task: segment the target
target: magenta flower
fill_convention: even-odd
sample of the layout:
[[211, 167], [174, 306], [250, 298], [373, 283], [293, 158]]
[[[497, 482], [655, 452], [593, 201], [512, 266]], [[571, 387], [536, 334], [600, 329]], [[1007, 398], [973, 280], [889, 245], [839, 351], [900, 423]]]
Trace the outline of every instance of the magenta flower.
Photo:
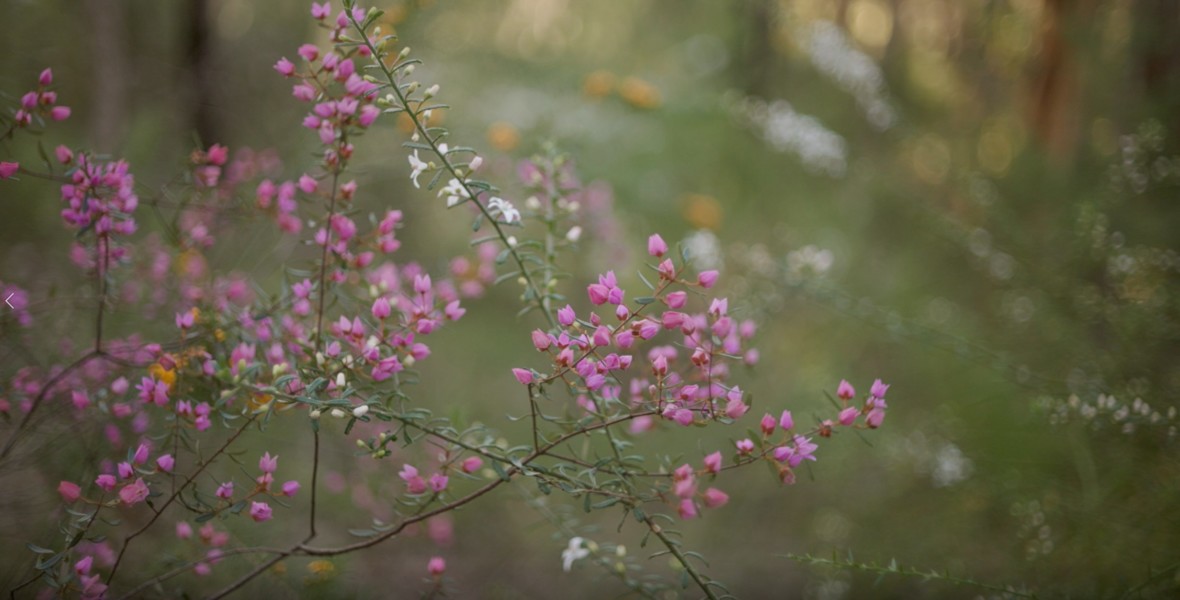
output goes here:
[[445, 560], [441, 557], [435, 556], [430, 558], [427, 566], [429, 574], [434, 577], [439, 577], [446, 571], [446, 565]]
[[95, 484], [100, 488], [107, 492], [113, 491], [116, 485], [117, 481], [114, 475], [110, 474], [102, 474], [96, 477]]
[[793, 429], [793, 418], [789, 410], [784, 410], [780, 418], [779, 423], [779, 427], [785, 431]]
[[277, 463], [278, 457], [276, 456], [272, 457], [267, 451], [260, 459], [259, 464], [259, 470], [264, 473], [274, 473], [277, 469]]
[[119, 491], [119, 497], [124, 504], [131, 505], [144, 501], [149, 496], [149, 488], [141, 477], [134, 482], [126, 485]]
[[169, 454], [164, 454], [157, 458], [156, 462], [159, 469], [165, 472], [172, 472], [175, 464], [174, 458]]
[[473, 473], [482, 467], [483, 462], [481, 458], [477, 456], [472, 456], [463, 460], [461, 464], [461, 470], [465, 473]]
[[663, 256], [668, 250], [668, 246], [659, 234], [652, 234], [648, 239], [648, 254], [658, 258]]
[[290, 480], [282, 484], [281, 491], [284, 496], [291, 497], [295, 495], [300, 490], [301, 486], [299, 482], [294, 480]]
[[405, 464], [399, 473], [399, 477], [405, 481], [407, 485], [407, 489], [410, 494], [420, 494], [425, 492], [427, 488], [426, 482], [419, 474], [418, 470], [409, 464]]
[[272, 510], [268, 503], [264, 502], [252, 501], [249, 513], [250, 517], [256, 522], [263, 522], [271, 519], [272, 515]]
[[768, 413], [761, 418], [760, 425], [761, 430], [764, 435], [771, 435], [775, 430], [777, 423], [773, 416]]
[[706, 507], [711, 508], [718, 508], [728, 503], [730, 497], [724, 492], [717, 488], [710, 487], [704, 492], [703, 501]]
[[855, 389], [850, 383], [845, 380], [841, 380], [837, 389], [837, 396], [844, 400], [849, 400], [855, 397]]
[[720, 451], [717, 451], [706, 456], [703, 460], [706, 471], [716, 474], [721, 470], [722, 456]]
[[379, 320], [383, 320], [387, 318], [391, 315], [391, 307], [389, 301], [384, 297], [378, 297], [373, 304], [371, 310], [373, 317]]
[[712, 288], [716, 283], [719, 273], [715, 270], [702, 271], [698, 276], [698, 285], [706, 289]]
[[295, 66], [287, 58], [283, 57], [274, 66], [275, 70], [285, 77], [291, 77], [295, 71]]
[[557, 314], [558, 322], [563, 326], [567, 327], [573, 324], [576, 319], [576, 314], [573, 308], [567, 304], [566, 306], [558, 310]]
[[530, 370], [518, 368], [513, 368], [512, 372], [516, 379], [523, 385], [530, 385], [534, 380], [534, 376]]
[[9, 178], [19, 170], [19, 163], [15, 162], [0, 162], [0, 180]]
[[80, 487], [75, 483], [67, 481], [61, 481], [57, 489], [64, 502], [71, 503], [77, 501], [80, 496]]

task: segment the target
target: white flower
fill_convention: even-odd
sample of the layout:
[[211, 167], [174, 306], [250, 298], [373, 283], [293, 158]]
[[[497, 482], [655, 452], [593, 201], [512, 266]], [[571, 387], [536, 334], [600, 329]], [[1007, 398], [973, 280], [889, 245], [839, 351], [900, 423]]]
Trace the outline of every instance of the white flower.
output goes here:
[[574, 562], [580, 559], [584, 558], [590, 554], [589, 550], [582, 548], [583, 538], [579, 537], [574, 537], [570, 539], [568, 547], [562, 551], [563, 569], [565, 572], [569, 572]]
[[438, 196], [447, 196], [447, 208], [455, 206], [470, 197], [460, 181], [452, 177], [443, 189], [439, 191]]
[[566, 234], [566, 239], [571, 242], [576, 242], [580, 239], [582, 232], [582, 227], [574, 225]]
[[428, 164], [420, 160], [418, 154], [418, 150], [415, 149], [413, 153], [408, 157], [409, 163], [412, 168], [411, 178], [413, 183], [416, 188], [420, 188], [418, 176], [428, 168]]
[[353, 409], [352, 413], [354, 417], [358, 418], [362, 417], [368, 413], [370, 409], [368, 405], [360, 405]]
[[501, 216], [504, 222], [509, 223], [519, 222], [521, 218], [519, 211], [509, 202], [498, 197], [492, 197], [488, 202], [488, 207], [490, 211], [498, 212]]

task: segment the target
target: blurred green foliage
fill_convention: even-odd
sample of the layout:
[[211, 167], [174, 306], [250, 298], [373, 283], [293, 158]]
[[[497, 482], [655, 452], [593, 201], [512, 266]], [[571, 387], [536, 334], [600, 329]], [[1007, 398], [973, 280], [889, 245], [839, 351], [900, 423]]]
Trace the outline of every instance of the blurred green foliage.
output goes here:
[[[583, 180], [610, 184], [622, 237], [588, 249], [573, 268], [584, 278], [610, 267], [629, 278], [651, 230], [675, 240], [702, 230], [716, 233], [732, 308], [763, 319], [761, 364], [753, 373], [754, 413], [788, 407], [808, 415], [842, 377], [864, 387], [878, 375], [892, 383], [890, 417], [869, 448], [851, 436], [826, 446], [810, 477], [787, 489], [760, 471], [734, 474], [732, 504], [682, 528], [711, 562], [708, 571], [742, 597], [965, 597], [996, 592], [787, 560], [786, 553], [836, 554], [886, 564], [890, 561], [1038, 592], [1038, 597], [1162, 597], [1180, 591], [1180, 483], [1175, 410], [1180, 401], [1180, 256], [1176, 248], [1180, 189], [1180, 5], [1169, 2], [885, 0], [720, 2], [516, 0], [501, 2], [403, 0], [388, 5], [385, 21], [425, 62], [418, 79], [441, 84], [454, 139], [489, 152], [491, 177], [510, 184], [516, 161], [552, 142], [575, 158]], [[270, 65], [314, 34], [302, 2], [1, 1], [0, 90], [20, 93], [43, 66], [53, 66], [75, 117], [46, 143], [88, 144], [126, 156], [146, 189], [166, 184], [199, 136], [235, 147], [278, 148], [288, 165], [298, 165], [315, 141], [297, 125], [302, 109]], [[623, 591], [594, 568], [558, 569], [567, 538], [511, 491], [456, 516], [454, 545], [446, 550], [458, 596], [600, 598]], [[504, 415], [523, 411], [507, 369], [532, 359], [526, 328], [514, 320], [515, 292], [506, 285], [472, 306], [462, 326], [444, 331], [413, 395], [427, 407], [515, 431]], [[67, 264], [55, 193], [0, 187], [0, 278], [59, 290], [42, 312], [69, 311], [77, 276]], [[464, 251], [468, 224], [443, 211], [432, 193], [412, 189], [396, 123], [361, 141], [362, 203], [407, 211], [405, 256], [450, 256]], [[315, 567], [291, 560], [280, 594], [385, 597], [391, 581], [412, 581], [424, 572], [427, 551], [395, 541], [378, 551]], [[222, 266], [248, 270], [265, 286], [277, 283], [278, 265], [301, 250], [255, 237], [246, 250], [224, 251]], [[665, 451], [691, 457], [731, 443], [687, 432]], [[618, 541], [640, 555], [639, 543], [604, 520], [582, 536]], [[24, 540], [35, 525], [4, 517], [3, 532]], [[329, 454], [330, 469], [353, 468], [348, 448]], [[23, 565], [23, 549], [7, 544], [4, 564]], [[381, 463], [369, 477], [394, 479], [393, 463]], [[340, 513], [350, 510], [343, 491], [328, 496]], [[358, 526], [356, 515], [331, 513], [342, 526]], [[3, 348], [6, 363], [24, 350]]]

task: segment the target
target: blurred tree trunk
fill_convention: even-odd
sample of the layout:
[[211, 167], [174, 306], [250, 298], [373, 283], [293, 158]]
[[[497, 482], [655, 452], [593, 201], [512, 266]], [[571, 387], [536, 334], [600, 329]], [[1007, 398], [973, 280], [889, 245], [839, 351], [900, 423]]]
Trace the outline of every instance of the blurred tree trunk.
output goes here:
[[190, 79], [188, 83], [189, 124], [205, 146], [223, 141], [215, 109], [216, 82], [213, 71], [213, 46], [211, 42], [212, 35], [208, 0], [188, 0], [184, 31], [187, 35], [185, 51], [185, 61]]
[[776, 51], [772, 43], [772, 39], [776, 18], [776, 8], [774, 0], [752, 0], [741, 3], [744, 8], [740, 30], [746, 34], [739, 37], [739, 51], [734, 55], [742, 57], [738, 86], [748, 95], [766, 98], [770, 91], [771, 72], [776, 60]]
[[[1133, 27], [1132, 39], [1140, 40], [1141, 48], [1133, 49], [1141, 53], [1139, 57], [1143, 88], [1146, 97], [1159, 99], [1166, 106], [1176, 106], [1180, 99], [1180, 4], [1174, 0], [1146, 0], [1135, 5], [1138, 10]], [[1180, 138], [1180, 116], [1173, 111], [1165, 117], [1171, 120], [1165, 125], [1173, 138]]]
[[1032, 105], [1029, 115], [1030, 127], [1049, 155], [1060, 163], [1068, 162], [1077, 144], [1078, 132], [1077, 79], [1075, 75], [1071, 52], [1063, 32], [1070, 4], [1064, 0], [1045, 0], [1040, 33], [1041, 39], [1041, 61], [1040, 68], [1032, 83]]
[[120, 0], [85, 0], [84, 6], [91, 24], [91, 45], [94, 88], [92, 94], [91, 145], [95, 150], [106, 153], [114, 152], [119, 148], [126, 134], [127, 120], [128, 58], [125, 50], [126, 24], [125, 3]]

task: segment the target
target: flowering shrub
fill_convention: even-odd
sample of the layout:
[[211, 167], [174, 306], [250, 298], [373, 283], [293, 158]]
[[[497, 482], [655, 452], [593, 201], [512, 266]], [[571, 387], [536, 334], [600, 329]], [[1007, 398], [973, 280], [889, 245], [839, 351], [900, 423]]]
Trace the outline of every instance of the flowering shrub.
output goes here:
[[[95, 286], [92, 344], [81, 350], [64, 347], [57, 364], [6, 372], [0, 409], [9, 418], [0, 459], [17, 456], [34, 428], [49, 426], [33, 418], [44, 405], [66, 405], [73, 419], [102, 422], [108, 446], [92, 463], [75, 465], [57, 486], [64, 508], [60, 539], [29, 540], [36, 564], [25, 583], [67, 597], [133, 597], [166, 590], [169, 579], [188, 572], [211, 577], [200, 589], [217, 598], [233, 592], [291, 556], [325, 558], [358, 552], [400, 536], [416, 525], [481, 500], [500, 485], [527, 485], [594, 510], [620, 510], [662, 546], [700, 593], [714, 598], [726, 588], [703, 572], [670, 524], [724, 508], [736, 490], [726, 485], [726, 470], [769, 464], [780, 483], [793, 484], [802, 465], [818, 459], [819, 443], [843, 431], [882, 426], [889, 386], [876, 379], [862, 395], [846, 380], [836, 385], [831, 417], [805, 423], [775, 401], [759, 420], [737, 379], [759, 361], [755, 323], [731, 313], [729, 300], [715, 294], [721, 273], [694, 267], [689, 252], [677, 252], [657, 233], [647, 238], [648, 269], [638, 274], [642, 289], [625, 289], [613, 270], [564, 296], [559, 258], [582, 242], [580, 188], [570, 160], [556, 153], [525, 162], [519, 170], [526, 199], [519, 207], [492, 183], [477, 178], [484, 160], [474, 149], [446, 142], [447, 131], [430, 124], [440, 89], [413, 79], [417, 59], [374, 25], [381, 12], [346, 4], [338, 13], [327, 3], [313, 3], [310, 15], [329, 33], [330, 46], [303, 45], [273, 66], [310, 110], [301, 123], [319, 139], [316, 164], [288, 178], [271, 155], [215, 145], [193, 151], [169, 242], [139, 232], [142, 204], [130, 164], [59, 145], [42, 169], [15, 162], [0, 163], [4, 185], [57, 183], [64, 223], [77, 234], [68, 257]], [[502, 367], [520, 386], [514, 409], [529, 424], [527, 439], [508, 441], [487, 429], [438, 416], [411, 396], [416, 364], [432, 358], [431, 335], [445, 327], [461, 326], [469, 300], [504, 282], [521, 286], [522, 330], [513, 343], [531, 343], [539, 355], [530, 363]], [[351, 174], [356, 138], [399, 117], [412, 125], [406, 155], [414, 187], [432, 189], [445, 206], [472, 215], [477, 257], [456, 256], [448, 273], [435, 273], [398, 255], [402, 211], [360, 216], [353, 200], [367, 191]], [[319, 507], [321, 446], [342, 441], [357, 447], [356, 461], [379, 464], [392, 513], [367, 528], [350, 530], [352, 543], [323, 544]], [[311, 264], [292, 264], [278, 287], [210, 268], [209, 249], [235, 241], [218, 238], [218, 219], [229, 211], [247, 211], [316, 251]], [[6, 140], [66, 118], [47, 68], [4, 124]], [[293, 464], [274, 451], [245, 457], [235, 448], [245, 436], [266, 440], [276, 419], [302, 419], [313, 454], [310, 464]], [[616, 567], [626, 554], [574, 535], [562, 556], [565, 570], [587, 558], [639, 593], [652, 594], [667, 585]], [[689, 458], [660, 452], [661, 429], [737, 427], [736, 441]], [[15, 308], [4, 316], [3, 335], [17, 340], [33, 335], [37, 324], [26, 308], [35, 297], [7, 281], [0, 288]], [[116, 310], [168, 316], [172, 336], [153, 340], [146, 330], [114, 333], [106, 317]], [[422, 555], [430, 594], [444, 590], [447, 557]], [[225, 522], [251, 521], [259, 541], [232, 547]], [[153, 562], [148, 545], [167, 549], [170, 558]], [[234, 558], [249, 559], [249, 569], [233, 568]]]

